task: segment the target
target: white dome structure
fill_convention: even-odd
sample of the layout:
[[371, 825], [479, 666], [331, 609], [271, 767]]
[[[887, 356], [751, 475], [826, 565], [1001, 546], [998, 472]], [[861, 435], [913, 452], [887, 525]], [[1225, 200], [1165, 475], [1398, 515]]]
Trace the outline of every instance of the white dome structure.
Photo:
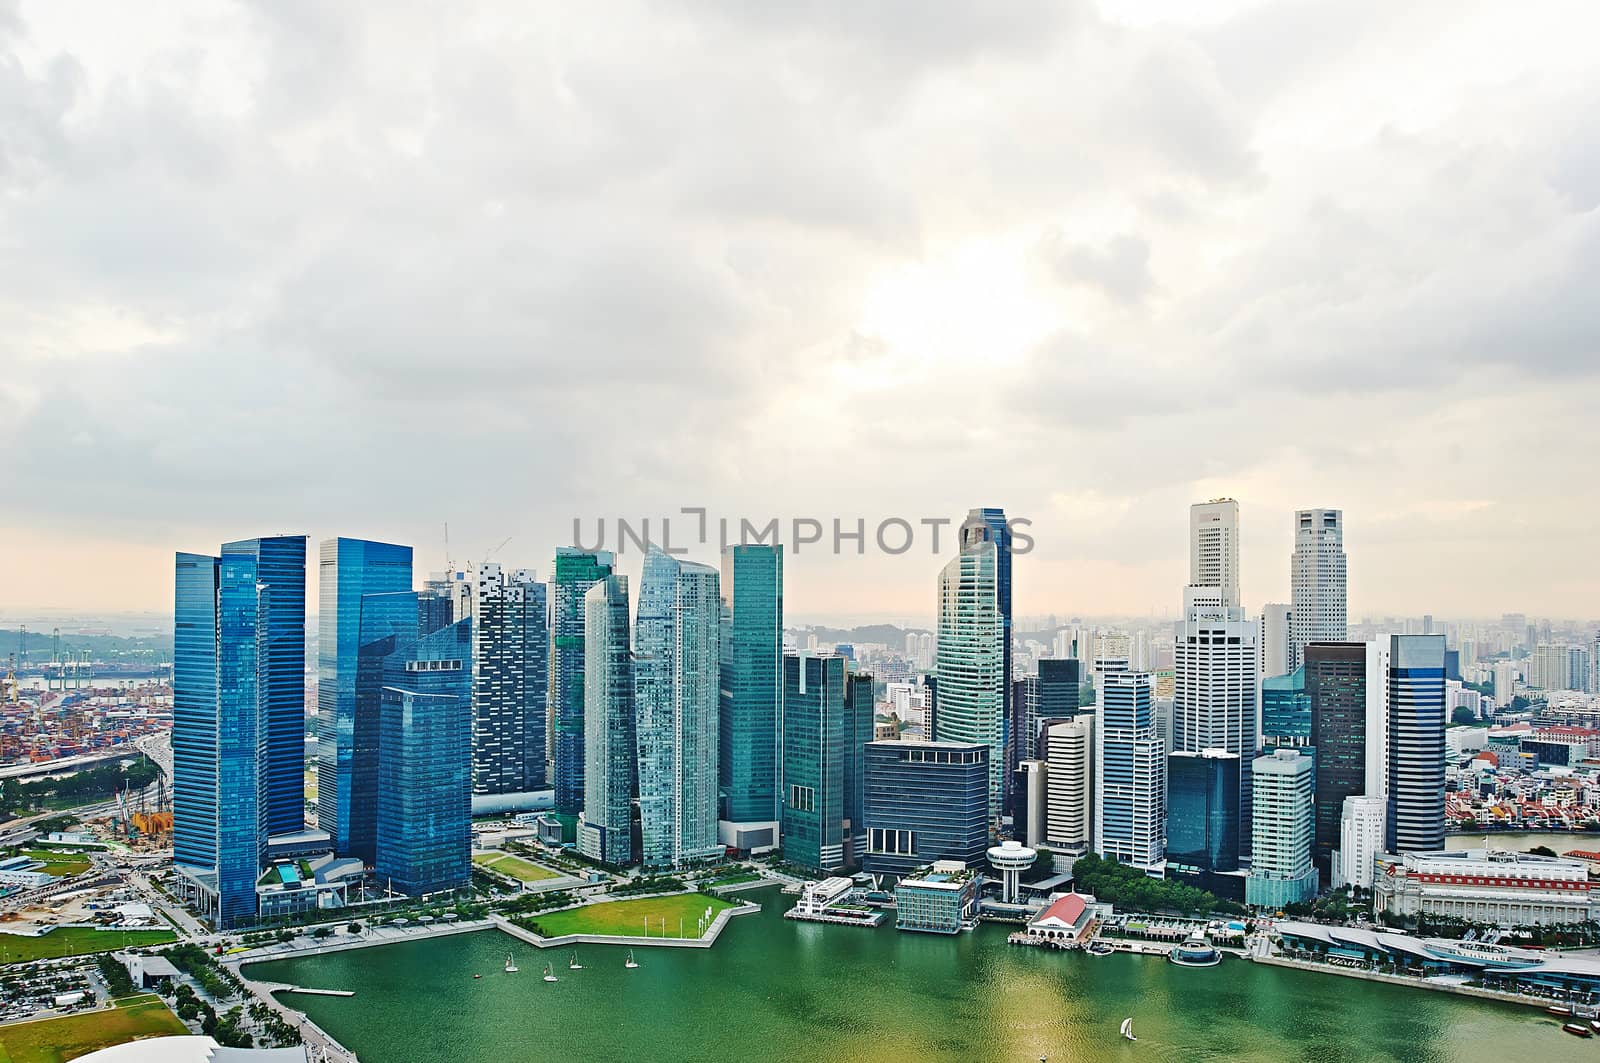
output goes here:
[[1005, 903], [1014, 904], [1018, 901], [1020, 873], [1032, 867], [1037, 857], [1036, 851], [1015, 840], [1008, 840], [986, 850], [990, 865], [1002, 875], [1002, 899]]

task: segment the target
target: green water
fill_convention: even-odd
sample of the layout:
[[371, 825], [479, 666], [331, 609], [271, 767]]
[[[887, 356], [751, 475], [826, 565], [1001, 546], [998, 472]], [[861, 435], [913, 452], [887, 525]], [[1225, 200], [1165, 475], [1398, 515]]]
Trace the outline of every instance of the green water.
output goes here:
[[[1311, 1063], [1375, 1060], [1486, 1063], [1547, 1058], [1600, 1058], [1600, 1044], [1575, 1040], [1536, 1009], [1476, 1001], [1441, 993], [1257, 965], [1231, 958], [1214, 969], [1179, 969], [1159, 959], [1123, 955], [1101, 958], [1009, 946], [1005, 929], [991, 925], [955, 938], [785, 921], [780, 915], [791, 899], [760, 890], [761, 914], [735, 918], [712, 950], [635, 949], [640, 969], [624, 970], [624, 948], [588, 945], [577, 949], [585, 971], [567, 971], [568, 950], [540, 950], [491, 931], [256, 965], [251, 975], [277, 982], [356, 991], [355, 998], [285, 997], [369, 1063], [514, 1063], [612, 1061], [964, 1061], [1076, 1061], [1302, 1060]], [[1116, 1027], [1132, 1015], [1138, 1043], [1120, 1040]], [[506, 953], [515, 955], [521, 973], [503, 974]], [[553, 962], [558, 983], [542, 982], [544, 963]]]

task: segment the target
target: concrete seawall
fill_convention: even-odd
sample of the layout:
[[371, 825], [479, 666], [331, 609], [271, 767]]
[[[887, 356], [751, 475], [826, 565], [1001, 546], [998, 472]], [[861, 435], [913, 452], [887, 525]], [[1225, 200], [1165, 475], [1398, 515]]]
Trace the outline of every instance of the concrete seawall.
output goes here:
[[1334, 975], [1434, 991], [1441, 991], [1474, 998], [1543, 1008], [1552, 1004], [1551, 1000], [1472, 986], [1434, 981], [1405, 975], [1396, 975], [1286, 958], [1278, 956], [1256, 956], [1251, 958], [1253, 962], [1322, 974]]

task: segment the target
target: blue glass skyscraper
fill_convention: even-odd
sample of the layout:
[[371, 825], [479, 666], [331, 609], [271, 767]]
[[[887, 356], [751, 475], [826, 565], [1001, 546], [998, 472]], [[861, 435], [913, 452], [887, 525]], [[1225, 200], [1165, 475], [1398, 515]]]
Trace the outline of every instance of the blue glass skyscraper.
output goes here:
[[1018, 706], [1014, 703], [1012, 687], [1013, 672], [1012, 661], [1013, 622], [1012, 601], [1012, 535], [1003, 509], [996, 507], [971, 509], [961, 527], [960, 540], [963, 549], [977, 542], [993, 542], [996, 547], [995, 593], [997, 598], [1003, 644], [1001, 682], [1003, 740], [1005, 753], [1004, 763], [993, 767], [999, 770], [1005, 805], [1009, 808], [1009, 789], [1017, 762], [1033, 755], [1025, 721], [1019, 718]]
[[202, 914], [209, 914], [221, 929], [253, 922], [257, 911], [255, 886], [264, 856], [267, 836], [268, 694], [266, 686], [271, 587], [259, 580], [256, 558], [245, 553], [217, 557], [179, 553], [175, 560], [174, 756], [174, 861], [183, 879], [192, 888]]
[[1098, 853], [1150, 872], [1161, 871], [1164, 859], [1166, 754], [1153, 711], [1153, 676], [1148, 673], [1123, 672], [1102, 675], [1096, 726], [1095, 838]]
[[338, 538], [321, 543], [319, 582], [318, 755], [318, 825], [331, 836], [336, 853], [372, 862], [376, 856], [376, 811], [378, 770], [378, 717], [386, 656], [416, 639], [418, 614], [412, 583], [412, 547], [354, 539]]
[[1168, 873], [1178, 870], [1201, 873], [1234, 871], [1239, 868], [1240, 840], [1240, 757], [1222, 749], [1209, 749], [1197, 752], [1174, 752], [1168, 756], [1166, 859]]
[[267, 831], [273, 835], [295, 833], [305, 829], [305, 791], [304, 780], [305, 734], [306, 598], [307, 540], [305, 536], [271, 536], [225, 543], [220, 550], [223, 556], [248, 556], [254, 559], [257, 579], [271, 588], [263, 633], [263, 702], [266, 756], [264, 765]]
[[1310, 740], [1312, 724], [1311, 697], [1306, 685], [1306, 665], [1303, 663], [1290, 674], [1263, 678], [1261, 682], [1261, 737], [1263, 746], [1289, 745], [1294, 746], [1306, 745]]
[[1444, 635], [1392, 635], [1388, 676], [1388, 848], [1393, 853], [1444, 849], [1445, 801], [1445, 723]]
[[984, 862], [989, 841], [990, 746], [985, 743], [929, 742], [873, 741], [865, 746], [863, 802], [867, 841], [862, 867], [868, 874], [898, 878], [937, 860], [958, 860], [973, 868]]
[[585, 666], [586, 754], [584, 809], [578, 828], [578, 847], [582, 855], [605, 864], [621, 866], [636, 862], [632, 841], [632, 800], [638, 787], [634, 676], [629, 617], [629, 582], [626, 576], [610, 575], [593, 586], [585, 596], [586, 626]]
[[782, 815], [782, 834], [785, 858], [790, 862], [826, 875], [845, 867], [844, 807], [845, 767], [849, 738], [847, 733], [846, 658], [832, 654], [814, 656], [789, 654], [784, 657], [784, 728], [783, 751], [784, 804]]
[[386, 658], [380, 699], [375, 864], [376, 874], [395, 890], [412, 895], [464, 887], [470, 882], [470, 813], [472, 689], [472, 619], [467, 617], [399, 648]]
[[583, 811], [585, 759], [584, 724], [585, 624], [584, 596], [595, 583], [613, 573], [614, 557], [610, 552], [561, 548], [557, 550], [549, 593], [551, 638], [549, 692], [550, 743], [554, 767], [553, 783], [555, 811], [564, 816], [577, 817]]
[[783, 554], [779, 545], [741, 544], [727, 547], [722, 554], [721, 590], [727, 606], [721, 672], [719, 786], [721, 793], [721, 841], [741, 849], [760, 849], [778, 844], [774, 826], [779, 819], [778, 756], [782, 700]]

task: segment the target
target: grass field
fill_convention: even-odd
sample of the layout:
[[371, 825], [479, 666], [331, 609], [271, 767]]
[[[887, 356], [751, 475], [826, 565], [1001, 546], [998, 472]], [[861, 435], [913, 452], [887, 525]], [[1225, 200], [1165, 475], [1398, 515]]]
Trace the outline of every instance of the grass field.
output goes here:
[[103, 1048], [137, 1039], [158, 1036], [188, 1034], [188, 1030], [158, 996], [137, 996], [120, 1001], [115, 1009], [4, 1026], [0, 1026], [0, 1063], [61, 1063]]
[[69, 877], [89, 869], [91, 862], [88, 856], [82, 853], [41, 849], [22, 850], [22, 854], [45, 864], [45, 870], [51, 874], [63, 877]]
[[647, 918], [650, 936], [676, 938], [697, 938], [697, 922], [708, 906], [714, 916], [725, 908], [735, 907], [734, 903], [695, 892], [661, 897], [608, 902], [533, 916], [544, 936], [559, 936], [567, 934], [593, 934], [617, 936], [644, 936]]
[[107, 931], [81, 927], [59, 927], [39, 937], [0, 933], [0, 965], [68, 956], [89, 954], [137, 946], [165, 944], [176, 940], [176, 935], [170, 930]]
[[473, 855], [473, 862], [478, 866], [504, 874], [524, 882], [533, 882], [561, 878], [559, 874], [510, 854], [495, 852], [486, 852]]

